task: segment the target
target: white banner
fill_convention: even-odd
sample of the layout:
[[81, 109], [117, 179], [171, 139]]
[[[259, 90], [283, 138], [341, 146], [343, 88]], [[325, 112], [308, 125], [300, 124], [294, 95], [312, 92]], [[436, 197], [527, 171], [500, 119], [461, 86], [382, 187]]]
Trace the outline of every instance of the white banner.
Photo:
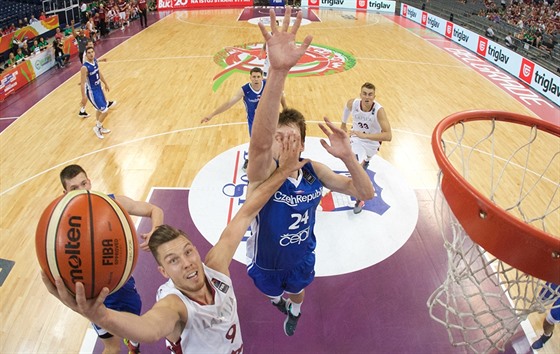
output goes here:
[[50, 47], [43, 51], [33, 55], [28, 59], [32, 64], [33, 69], [37, 77], [44, 73], [54, 66], [55, 64], [54, 50]]
[[542, 67], [536, 63], [497, 43], [449, 21], [433, 15], [403, 3], [401, 6], [401, 16], [413, 21], [443, 36], [464, 47], [509, 73], [518, 79], [524, 82], [539, 93], [560, 107], [560, 79], [557, 75]]
[[396, 1], [378, 0], [302, 0], [301, 5], [303, 7], [335, 8], [340, 9], [364, 10], [370, 11], [379, 12], [395, 13], [396, 9]]

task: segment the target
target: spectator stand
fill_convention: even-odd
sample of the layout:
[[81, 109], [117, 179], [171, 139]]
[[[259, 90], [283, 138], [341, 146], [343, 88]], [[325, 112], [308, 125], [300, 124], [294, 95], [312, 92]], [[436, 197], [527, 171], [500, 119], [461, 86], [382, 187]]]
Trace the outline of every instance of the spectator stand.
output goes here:
[[[521, 29], [515, 25], [507, 22], [506, 20], [494, 16], [494, 20], [490, 19], [486, 16], [488, 12], [499, 14], [502, 8], [500, 0], [465, 0], [461, 1], [455, 0], [440, 0], [436, 1], [420, 0], [409, 0], [408, 3], [418, 8], [422, 8], [439, 17], [447, 19], [453, 18], [451, 21], [472, 31], [484, 36], [487, 29], [491, 24], [494, 28], [496, 41], [503, 43], [503, 39], [510, 32], [514, 34], [520, 33]], [[518, 48], [517, 52], [521, 55], [536, 62], [540, 65], [552, 72], [560, 73], [560, 66], [559, 49], [554, 50], [560, 45], [555, 43], [560, 42], [560, 33], [556, 33], [553, 37], [555, 44], [553, 48], [549, 51], [542, 48], [542, 46], [536, 47], [518, 38], [514, 38], [514, 43]], [[524, 4], [521, 0], [520, 4], [530, 9], [532, 4]], [[560, 0], [555, 1], [560, 4]]]

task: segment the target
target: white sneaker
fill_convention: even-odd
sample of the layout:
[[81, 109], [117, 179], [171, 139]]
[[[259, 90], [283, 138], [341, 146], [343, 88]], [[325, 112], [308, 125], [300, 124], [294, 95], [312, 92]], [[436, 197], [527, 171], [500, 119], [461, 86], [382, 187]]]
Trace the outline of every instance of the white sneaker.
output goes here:
[[99, 129], [100, 133], [105, 134], [107, 134], [111, 132], [111, 130], [103, 127], [103, 126]]
[[101, 131], [100, 132], [100, 128], [96, 126], [94, 126], [93, 129], [94, 132], [99, 139], [103, 139], [104, 138]]

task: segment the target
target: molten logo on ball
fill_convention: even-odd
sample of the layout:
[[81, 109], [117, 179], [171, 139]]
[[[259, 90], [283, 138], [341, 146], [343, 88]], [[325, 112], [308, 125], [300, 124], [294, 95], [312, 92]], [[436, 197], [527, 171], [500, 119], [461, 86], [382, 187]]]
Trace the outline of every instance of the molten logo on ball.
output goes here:
[[[80, 256], [80, 241], [79, 243], [81, 232], [80, 233], [81, 223], [81, 217], [77, 216], [72, 216], [69, 220], [69, 229], [67, 234], [68, 242], [65, 246], [65, 254], [69, 256], [68, 261], [68, 265], [72, 268], [70, 272], [71, 280], [74, 284], [79, 281], [83, 281], [82, 262]], [[76, 222], [80, 220], [80, 223]]]
[[116, 201], [102, 193], [81, 190], [70, 192], [58, 198], [49, 205], [43, 213], [38, 225], [36, 235], [36, 250], [40, 266], [53, 283], [56, 276], [60, 277], [69, 291], [75, 294], [75, 284], [79, 282], [83, 283], [87, 298], [95, 298], [105, 286], [113, 293], [126, 283], [132, 272], [136, 263], [138, 250], [135, 228], [129, 216]]

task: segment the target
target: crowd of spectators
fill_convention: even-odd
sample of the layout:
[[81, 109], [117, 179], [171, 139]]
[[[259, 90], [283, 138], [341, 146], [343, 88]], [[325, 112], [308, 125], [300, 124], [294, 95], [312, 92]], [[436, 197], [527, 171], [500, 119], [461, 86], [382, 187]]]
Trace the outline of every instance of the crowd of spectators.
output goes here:
[[501, 23], [505, 22], [515, 28], [509, 35], [533, 46], [550, 52], [560, 37], [560, 0], [500, 0], [500, 7], [493, 0], [483, 0], [486, 6], [478, 15], [483, 16], [496, 23]]
[[39, 18], [36, 18], [34, 14], [31, 14], [29, 18], [25, 17], [18, 20], [17, 23], [12, 23], [8, 26], [6, 26], [0, 29], [0, 37], [9, 34], [38, 21], [45, 20], [46, 18], [45, 12], [41, 12]]
[[[79, 32], [79, 36], [86, 35], [88, 40], [96, 41], [105, 36], [112, 30], [119, 28], [123, 30], [130, 25], [131, 21], [141, 17], [141, 27], [147, 27], [146, 15], [148, 8], [147, 0], [108, 0], [100, 1], [96, 0], [91, 2], [81, 2], [80, 7], [80, 24], [76, 24], [73, 20], [62, 30], [58, 26], [50, 44], [42, 37], [26, 38], [19, 40], [14, 36], [11, 44], [11, 48], [8, 52], [3, 54], [5, 61], [0, 67], [0, 73], [5, 69], [13, 67], [34, 55], [50, 47], [54, 49], [56, 64], [58, 68], [63, 68], [69, 59], [69, 53], [64, 52], [63, 44], [64, 38], [74, 34], [74, 38]], [[46, 19], [46, 14], [42, 11], [38, 19], [32, 14], [29, 18], [23, 18], [1, 30], [0, 36], [9, 34], [34, 22]], [[77, 26], [78, 31], [74, 31]]]

